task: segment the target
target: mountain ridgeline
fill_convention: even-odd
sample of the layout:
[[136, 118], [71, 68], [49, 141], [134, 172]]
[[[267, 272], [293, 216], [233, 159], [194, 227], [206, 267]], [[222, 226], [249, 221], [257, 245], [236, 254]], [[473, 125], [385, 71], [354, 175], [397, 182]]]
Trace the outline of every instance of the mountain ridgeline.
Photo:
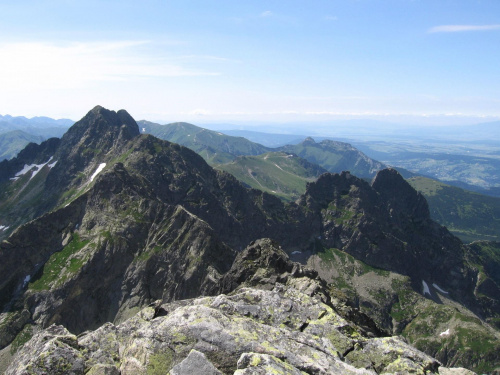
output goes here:
[[[291, 298], [296, 293], [315, 294], [320, 287], [325, 311], [335, 310], [353, 322], [351, 328], [340, 329], [348, 339], [331, 334], [330, 342], [340, 354], [321, 363], [327, 367], [303, 367], [291, 347], [276, 349], [280, 339], [267, 337], [259, 352], [269, 361], [279, 360], [279, 366], [292, 366], [311, 374], [398, 372], [397, 350], [392, 347], [394, 364], [362, 359], [377, 352], [369, 338], [395, 334], [405, 336], [410, 343], [448, 366], [460, 366], [491, 372], [498, 366], [500, 306], [497, 247], [493, 242], [467, 246], [431, 219], [427, 202], [393, 169], [380, 170], [370, 184], [346, 171], [339, 174], [325, 173], [307, 185], [305, 193], [295, 202], [285, 203], [274, 195], [246, 187], [228, 173], [211, 168], [194, 150], [140, 132], [141, 128], [128, 113], [96, 107], [68, 130], [61, 140], [50, 140], [19, 154], [17, 158], [0, 164], [0, 235], [4, 239], [0, 246], [0, 347], [14, 355], [9, 368], [44, 368], [42, 342], [65, 342], [72, 357], [90, 356], [84, 364], [75, 360], [73, 373], [86, 373], [96, 366], [111, 366], [123, 373], [147, 373], [156, 362], [156, 372], [171, 373], [191, 356], [190, 349], [196, 349], [223, 373], [237, 373], [242, 355], [252, 351], [249, 337], [256, 323], [247, 322], [238, 342], [247, 342], [228, 357], [217, 355], [201, 333], [186, 326], [167, 340], [183, 347], [168, 354], [159, 342], [150, 342], [147, 353], [133, 352], [137, 344], [116, 342], [121, 354], [143, 359], [131, 361], [112, 351], [100, 357], [90, 346], [84, 354], [71, 351], [91, 345], [91, 336], [78, 343], [73, 335], [95, 329], [95, 338], [108, 330], [125, 335], [132, 325], [152, 339], [154, 327], [155, 317], [170, 319], [191, 314], [180, 300], [243, 291], [256, 307], [234, 305], [238, 315], [258, 318], [265, 299]], [[212, 300], [198, 298], [192, 318], [215, 322], [231, 312], [220, 301], [224, 294]], [[388, 280], [394, 284], [390, 297], [376, 300], [359, 288], [338, 282], [356, 276], [369, 276], [370, 293], [383, 294]], [[422, 354], [405, 356], [404, 364], [417, 363], [422, 372], [438, 373], [439, 361], [429, 360]], [[300, 335], [317, 319], [337, 317], [308, 312], [296, 328], [293, 319], [281, 322]], [[228, 343], [211, 343], [225, 350], [240, 327], [225, 325]], [[439, 312], [430, 327], [422, 312], [427, 309]], [[416, 314], [406, 315], [398, 311], [410, 300]], [[454, 323], [447, 335], [440, 335], [451, 315]], [[250, 244], [267, 249], [265, 262]], [[307, 270], [303, 265], [289, 263], [288, 256], [316, 270]], [[26, 353], [40, 351], [40, 356], [31, 357]], [[248, 288], [259, 288], [259, 298]], [[354, 265], [354, 273], [347, 266], [346, 259]], [[330, 354], [330, 346], [317, 349]], [[261, 294], [274, 289], [275, 296]], [[264, 266], [276, 263], [275, 271]], [[282, 324], [276, 319], [270, 326]], [[302, 278], [316, 281], [297, 282]]]
[[156, 136], [162, 139], [181, 144], [195, 151], [213, 166], [231, 162], [240, 156], [256, 156], [271, 152], [278, 152], [296, 155], [333, 173], [339, 173], [347, 169], [357, 176], [370, 178], [374, 176], [378, 170], [385, 168], [383, 164], [371, 159], [358, 150], [347, 143], [329, 140], [325, 140], [318, 143], [309, 137], [299, 144], [282, 146], [277, 148], [269, 148], [240, 137], [231, 136], [185, 123], [177, 123], [162, 125], [140, 120], [139, 125], [142, 131]]
[[10, 159], [16, 156], [25, 146], [31, 142], [39, 143], [51, 137], [61, 137], [74, 122], [66, 119], [55, 120], [47, 117], [35, 117], [30, 119], [21, 116], [15, 117], [7, 115], [5, 116], [0, 115], [0, 161]]

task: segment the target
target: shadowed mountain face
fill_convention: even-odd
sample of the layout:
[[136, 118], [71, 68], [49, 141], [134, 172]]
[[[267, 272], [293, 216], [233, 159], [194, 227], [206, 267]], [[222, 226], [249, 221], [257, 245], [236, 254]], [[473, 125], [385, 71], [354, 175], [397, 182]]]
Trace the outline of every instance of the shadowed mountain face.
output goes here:
[[[378, 173], [371, 184], [348, 173], [324, 174], [307, 186], [306, 193], [294, 203], [286, 204], [272, 195], [244, 187], [231, 175], [213, 169], [196, 153], [184, 147], [139, 132], [137, 124], [125, 111], [114, 112], [97, 106], [70, 129], [58, 143], [44, 144], [26, 154], [25, 159], [13, 160], [0, 166], [4, 194], [0, 203], [0, 223], [5, 240], [0, 245], [0, 346], [5, 346], [18, 337], [26, 323], [46, 327], [53, 323], [63, 325], [74, 333], [96, 328], [107, 322], [121, 322], [157, 299], [166, 302], [220, 292], [227, 281], [236, 255], [252, 241], [265, 237], [278, 241], [286, 252], [305, 262], [311, 257], [333, 248], [348, 254], [370, 266], [381, 268], [408, 277], [408, 288], [421, 293], [423, 280], [446, 290], [450, 299], [465, 306], [483, 318], [494, 322], [500, 313], [498, 301], [500, 295], [496, 281], [490, 274], [497, 268], [480, 268], [483, 259], [498, 259], [494, 256], [484, 257], [483, 247], [472, 250], [430, 219], [428, 206], [422, 195], [413, 190], [395, 170], [388, 169]], [[27, 162], [40, 164], [20, 174], [19, 166]], [[388, 331], [393, 329], [390, 319], [376, 323]], [[427, 296], [438, 300], [433, 288]], [[27, 206], [36, 207], [25, 215]], [[407, 326], [412, 320], [397, 324]], [[330, 268], [325, 274], [339, 271]]]

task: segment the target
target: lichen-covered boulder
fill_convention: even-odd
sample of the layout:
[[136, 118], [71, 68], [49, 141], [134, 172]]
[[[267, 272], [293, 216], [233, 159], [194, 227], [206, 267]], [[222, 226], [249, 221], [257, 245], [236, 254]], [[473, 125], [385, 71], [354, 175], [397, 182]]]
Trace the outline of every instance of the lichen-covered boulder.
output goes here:
[[16, 357], [16, 361], [10, 365], [5, 374], [8, 375], [40, 375], [49, 374], [53, 375], [64, 374], [72, 374], [77, 375], [85, 373], [85, 360], [81, 351], [83, 348], [79, 346], [78, 341], [76, 336], [71, 334], [64, 328], [60, 326], [52, 326], [38, 333], [30, 340], [29, 344], [24, 347]]

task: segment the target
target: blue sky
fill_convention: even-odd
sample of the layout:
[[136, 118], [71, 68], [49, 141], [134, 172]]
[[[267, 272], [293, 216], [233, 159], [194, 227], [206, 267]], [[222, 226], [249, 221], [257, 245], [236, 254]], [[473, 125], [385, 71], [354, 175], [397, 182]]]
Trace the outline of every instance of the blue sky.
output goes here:
[[235, 1], [153, 1], [76, 1], [72, 0], [0, 1], [0, 114], [80, 118], [96, 104], [112, 109], [126, 108], [136, 119], [147, 119], [161, 122], [178, 121], [204, 122], [259, 121], [325, 121], [338, 118], [409, 119], [414, 123], [424, 119], [438, 122], [445, 118], [460, 121], [492, 120], [500, 118], [500, 0], [449, 0]]

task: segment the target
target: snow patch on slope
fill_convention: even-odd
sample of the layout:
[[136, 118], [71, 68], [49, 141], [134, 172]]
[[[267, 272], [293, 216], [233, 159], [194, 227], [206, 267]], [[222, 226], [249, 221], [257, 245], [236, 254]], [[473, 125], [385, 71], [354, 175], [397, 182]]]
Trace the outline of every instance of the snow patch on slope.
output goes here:
[[106, 163], [101, 163], [91, 177], [90, 179], [91, 183], [97, 175], [103, 170], [106, 165]]
[[450, 331], [449, 327], [446, 331], [440, 333], [439, 336], [449, 336], [450, 332]]
[[448, 292], [443, 290], [444, 289], [442, 289], [435, 283], [432, 284], [435, 289], [444, 294], [448, 294]]
[[26, 286], [31, 279], [31, 276], [29, 275], [27, 275], [24, 280], [23, 283], [23, 288]]
[[46, 163], [38, 164], [33, 164], [29, 165], [25, 164], [24, 168], [15, 175], [15, 177], [9, 179], [14, 181], [18, 179], [22, 176], [31, 171], [32, 173], [30, 179], [30, 180], [36, 176], [45, 165], [49, 164], [49, 168], [51, 168], [58, 162], [56, 161], [51, 164], [48, 163], [53, 159], [53, 155]]
[[423, 289], [423, 295], [428, 294], [430, 297], [431, 295], [430, 290], [428, 284], [423, 280], [422, 279]]

